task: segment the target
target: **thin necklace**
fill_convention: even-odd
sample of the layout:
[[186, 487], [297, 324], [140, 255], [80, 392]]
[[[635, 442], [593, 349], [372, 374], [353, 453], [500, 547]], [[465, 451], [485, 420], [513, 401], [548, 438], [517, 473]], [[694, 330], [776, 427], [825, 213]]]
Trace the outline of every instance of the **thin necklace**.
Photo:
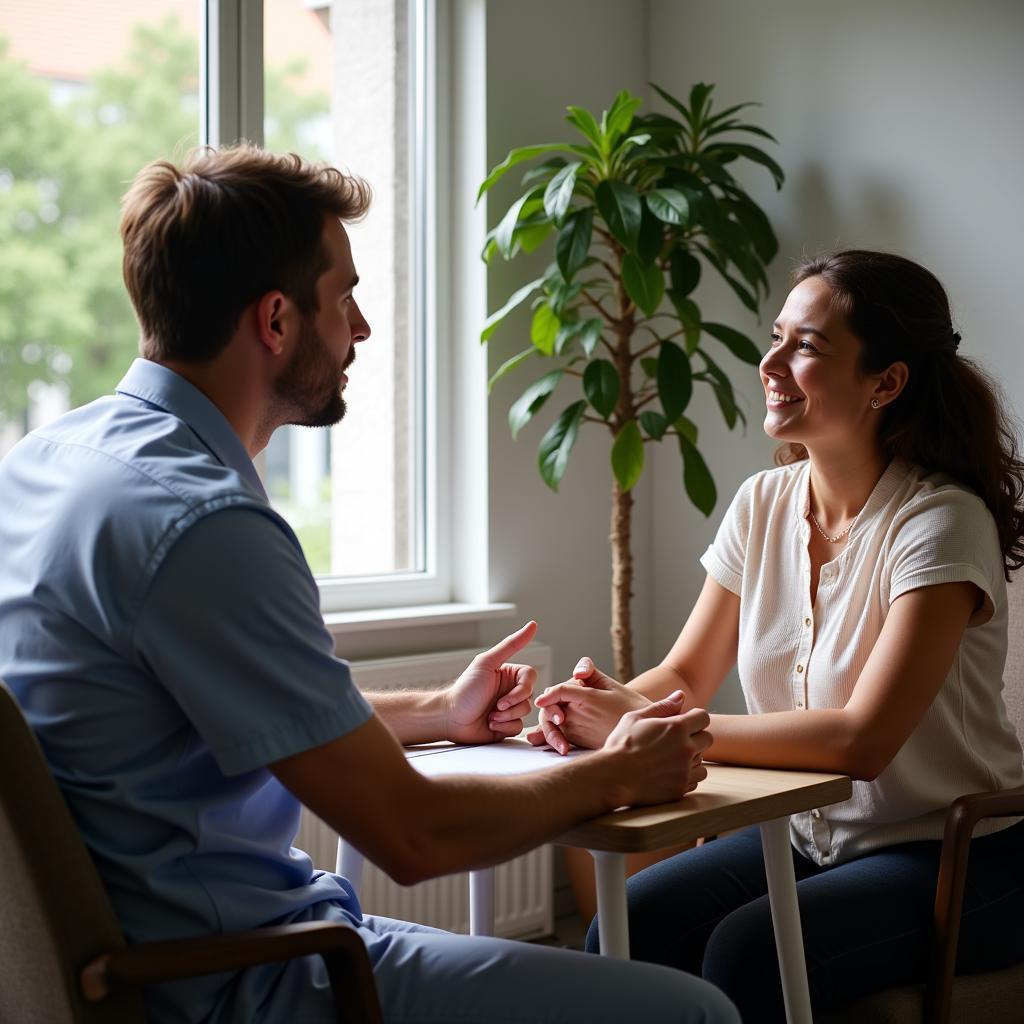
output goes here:
[[852, 518], [850, 523], [840, 532], [834, 536], [830, 536], [824, 531], [811, 510], [807, 509], [813, 523], [825, 540], [831, 543], [835, 543], [843, 539], [851, 530], [857, 517]]

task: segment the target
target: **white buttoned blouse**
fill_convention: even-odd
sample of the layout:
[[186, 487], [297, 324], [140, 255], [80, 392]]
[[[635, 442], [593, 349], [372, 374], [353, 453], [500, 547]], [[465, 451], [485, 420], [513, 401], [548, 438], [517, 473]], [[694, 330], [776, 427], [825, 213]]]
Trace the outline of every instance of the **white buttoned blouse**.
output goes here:
[[[888, 466], [854, 523], [842, 553], [821, 567], [816, 601], [811, 606], [808, 509], [808, 461], [755, 474], [740, 487], [711, 546], [700, 560], [713, 579], [740, 597], [738, 672], [750, 714], [846, 706], [894, 600], [911, 589], [947, 582], [972, 581], [982, 592], [985, 600], [970, 622], [946, 680], [921, 722], [892, 761], [874, 781], [854, 781], [851, 800], [791, 816], [791, 840], [796, 848], [819, 865], [840, 863], [877, 848], [907, 841], [942, 838], [944, 808], [961, 794], [1024, 784], [1021, 746], [1007, 716], [1001, 690], [1007, 643], [1007, 602], [1002, 560], [994, 520], [978, 496], [943, 475], [930, 475], [898, 458]], [[1015, 819], [995, 819], [980, 823], [975, 835], [991, 833], [1013, 824]]]

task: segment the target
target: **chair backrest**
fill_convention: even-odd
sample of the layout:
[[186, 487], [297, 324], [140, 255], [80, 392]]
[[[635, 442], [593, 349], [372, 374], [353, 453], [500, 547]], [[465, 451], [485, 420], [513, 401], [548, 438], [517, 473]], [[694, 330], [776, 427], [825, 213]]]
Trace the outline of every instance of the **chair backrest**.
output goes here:
[[99, 953], [124, 947], [125, 941], [102, 883], [34, 736], [10, 690], [0, 681], [0, 978], [0, 1021], [39, 1021], [81, 1024], [141, 1024], [145, 1019], [140, 998], [133, 993], [95, 1005], [85, 1003], [78, 991], [78, 972], [84, 964]]
[[1024, 570], [1007, 586], [1008, 600], [1008, 643], [1007, 658], [1004, 673], [1004, 698], [1010, 720], [1016, 728], [1018, 735], [1024, 744]]

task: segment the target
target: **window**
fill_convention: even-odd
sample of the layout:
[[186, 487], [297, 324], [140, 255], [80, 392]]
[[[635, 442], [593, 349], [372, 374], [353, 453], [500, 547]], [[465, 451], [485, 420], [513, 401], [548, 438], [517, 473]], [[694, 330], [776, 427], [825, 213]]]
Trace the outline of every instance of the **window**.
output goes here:
[[321, 584], [325, 610], [444, 601], [450, 597], [443, 531], [438, 529], [438, 452], [434, 385], [439, 373], [433, 310], [435, 78], [435, 20], [443, 4], [414, 0], [113, 0], [98, 7], [73, 0], [6, 0], [0, 11], [0, 92], [6, 99], [0, 138], [0, 327], [0, 456], [24, 433], [72, 407], [111, 391], [137, 351], [137, 327], [120, 278], [119, 197], [139, 166], [154, 158], [179, 158], [202, 139], [222, 143], [243, 137], [335, 164], [370, 181], [376, 198], [366, 223], [349, 228], [361, 282], [355, 294], [374, 331], [352, 367], [346, 421], [334, 429], [282, 428], [257, 462], [273, 504], [294, 526]]
[[6, 0], [0, 7], [0, 90], [4, 110], [0, 125], [0, 317], [0, 456], [25, 432], [76, 406], [111, 391], [137, 351], [137, 327], [120, 275], [121, 250], [117, 232], [120, 196], [135, 171], [148, 159], [177, 156], [198, 143], [199, 7], [191, 0], [112, 0], [98, 7], [70, 0]]
[[273, 437], [260, 467], [273, 503], [291, 522], [320, 581], [327, 608], [345, 607], [362, 600], [371, 577], [378, 595], [389, 589], [406, 599], [445, 597], [446, 583], [439, 577], [430, 483], [434, 470], [428, 438], [427, 375], [432, 359], [424, 274], [429, 226], [427, 142], [432, 132], [428, 87], [432, 46], [426, 0], [265, 0], [263, 25], [264, 137], [268, 148], [325, 160], [369, 180], [375, 200], [366, 222], [348, 226], [360, 282], [356, 296], [373, 332], [369, 343], [358, 347], [347, 396], [348, 411], [342, 424], [332, 429], [284, 428]]

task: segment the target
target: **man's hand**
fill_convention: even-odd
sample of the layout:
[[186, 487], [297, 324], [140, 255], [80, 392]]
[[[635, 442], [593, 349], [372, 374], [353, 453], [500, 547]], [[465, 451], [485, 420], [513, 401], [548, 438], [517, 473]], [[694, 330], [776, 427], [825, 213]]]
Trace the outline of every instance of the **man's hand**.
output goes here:
[[665, 699], [648, 703], [647, 707], [625, 713], [605, 742], [603, 750], [620, 755], [622, 760], [621, 790], [616, 791], [613, 799], [617, 806], [654, 804], [679, 800], [706, 778], [707, 772], [702, 762], [702, 754], [712, 743], [709, 731], [710, 717], [704, 709], [694, 709], [680, 715], [684, 694], [678, 690]]
[[539, 727], [527, 734], [527, 739], [535, 745], [547, 744], [561, 754], [566, 754], [572, 745], [594, 749], [601, 747], [624, 714], [650, 706], [651, 702], [643, 695], [623, 685], [600, 671], [588, 657], [582, 657], [576, 666], [571, 680], [550, 687], [538, 696], [534, 704], [541, 709]]
[[531, 710], [530, 699], [536, 679], [536, 670], [528, 665], [506, 663], [506, 659], [513, 657], [533, 639], [537, 628], [536, 622], [531, 621], [490, 649], [476, 656], [468, 667], [445, 693], [445, 738], [458, 743], [489, 743], [516, 735], [522, 730], [522, 720]]

